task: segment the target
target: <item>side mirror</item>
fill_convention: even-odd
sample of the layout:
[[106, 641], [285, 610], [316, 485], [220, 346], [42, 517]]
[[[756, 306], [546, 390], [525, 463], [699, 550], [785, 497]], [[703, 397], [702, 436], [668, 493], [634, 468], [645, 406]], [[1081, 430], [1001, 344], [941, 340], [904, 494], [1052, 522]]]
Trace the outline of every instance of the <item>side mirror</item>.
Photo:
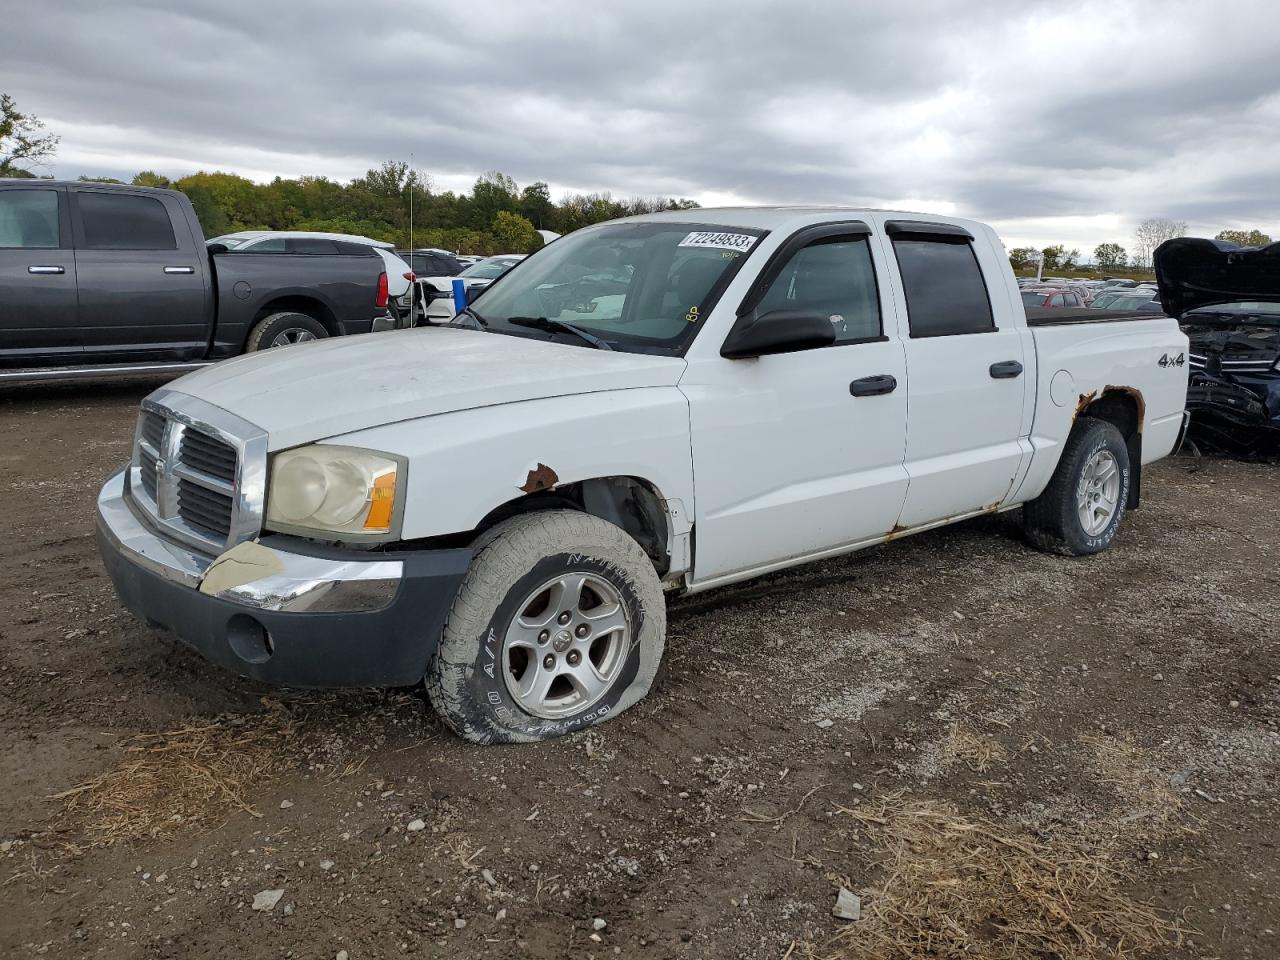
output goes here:
[[207, 247], [208, 253], [215, 256], [228, 253], [229, 249], [225, 244], [219, 243], [208, 244]]
[[469, 306], [489, 285], [487, 284], [473, 284], [466, 288], [466, 300]]
[[751, 358], [767, 355], [794, 352], [830, 346], [837, 340], [835, 330], [829, 318], [812, 311], [782, 309], [759, 314], [752, 312], [739, 317], [721, 349], [721, 355], [730, 359]]

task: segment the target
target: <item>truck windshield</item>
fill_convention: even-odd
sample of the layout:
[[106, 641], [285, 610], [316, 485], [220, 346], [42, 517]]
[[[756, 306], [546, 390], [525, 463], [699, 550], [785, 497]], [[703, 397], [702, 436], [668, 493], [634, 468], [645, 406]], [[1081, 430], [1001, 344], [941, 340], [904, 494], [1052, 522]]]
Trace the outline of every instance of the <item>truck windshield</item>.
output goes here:
[[474, 308], [457, 321], [461, 324], [479, 323], [491, 332], [585, 344], [584, 339], [563, 328], [566, 323], [606, 342], [610, 348], [626, 352], [680, 354], [696, 334], [702, 320], [766, 231], [712, 224], [667, 221], [612, 222], [567, 235], [513, 268], [474, 301]]

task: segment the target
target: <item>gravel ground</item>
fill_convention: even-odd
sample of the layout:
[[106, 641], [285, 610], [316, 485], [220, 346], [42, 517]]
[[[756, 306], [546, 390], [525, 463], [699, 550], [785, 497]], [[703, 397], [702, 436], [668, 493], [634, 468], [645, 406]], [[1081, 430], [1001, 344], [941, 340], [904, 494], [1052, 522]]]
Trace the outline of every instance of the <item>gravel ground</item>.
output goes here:
[[[538, 746], [484, 749], [461, 744], [433, 718], [420, 689], [324, 693], [272, 690], [223, 673], [121, 611], [96, 558], [90, 514], [97, 487], [127, 456], [136, 406], [149, 384], [14, 390], [0, 396], [0, 483], [6, 507], [0, 566], [0, 953], [6, 957], [730, 957], [873, 956], [856, 922], [842, 935], [831, 911], [841, 885], [873, 902], [883, 878], [876, 839], [839, 812], [897, 796], [946, 804], [958, 813], [1046, 839], [1087, 825], [1107, 832], [1126, 895], [1151, 905], [1181, 931], [1151, 956], [1244, 958], [1280, 956], [1280, 731], [1280, 466], [1183, 459], [1164, 461], [1146, 474], [1143, 510], [1129, 516], [1113, 550], [1091, 559], [1036, 554], [1019, 539], [1015, 516], [988, 517], [708, 595], [671, 600], [667, 672], [647, 701], [604, 727]], [[182, 741], [195, 776], [222, 771], [235, 796], [204, 788], [208, 804], [172, 805], [172, 791], [107, 818], [91, 790], [49, 799], [89, 782], [136, 788], [181, 766], [130, 766]]]

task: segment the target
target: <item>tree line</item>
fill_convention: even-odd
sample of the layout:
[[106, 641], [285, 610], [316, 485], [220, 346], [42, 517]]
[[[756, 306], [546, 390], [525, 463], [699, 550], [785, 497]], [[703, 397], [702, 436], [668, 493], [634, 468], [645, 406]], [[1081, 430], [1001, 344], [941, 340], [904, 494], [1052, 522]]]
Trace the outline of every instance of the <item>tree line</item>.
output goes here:
[[[1135, 231], [1131, 251], [1115, 242], [1100, 243], [1093, 251], [1093, 266], [1098, 272], [1107, 273], [1129, 269], [1142, 272], [1151, 271], [1154, 251], [1165, 241], [1187, 235], [1187, 222], [1159, 219], [1148, 219], [1139, 224]], [[1017, 247], [1008, 251], [1010, 262], [1015, 270], [1035, 267], [1043, 257], [1044, 272], [1056, 272], [1078, 270], [1082, 265], [1081, 251], [1058, 244], [1041, 249], [1030, 247]], [[1242, 247], [1259, 247], [1269, 245], [1272, 241], [1271, 237], [1257, 229], [1223, 229], [1213, 239], [1229, 242]]]
[[[695, 201], [664, 197], [615, 198], [608, 193], [570, 194], [554, 202], [547, 184], [540, 181], [521, 187], [509, 176], [495, 171], [479, 177], [468, 192], [436, 191], [429, 177], [399, 161], [388, 161], [345, 184], [325, 177], [278, 178], [263, 184], [227, 172], [200, 172], [172, 180], [154, 171], [141, 171], [128, 181], [134, 185], [175, 189], [189, 196], [207, 238], [241, 230], [308, 230], [357, 234], [403, 246], [413, 245], [476, 254], [530, 252], [543, 244], [538, 229], [566, 233], [597, 222], [638, 214], [698, 207]], [[59, 138], [46, 132], [40, 119], [20, 112], [12, 98], [0, 93], [0, 177], [31, 177], [54, 158]], [[123, 182], [106, 178], [79, 178], [101, 182]]]

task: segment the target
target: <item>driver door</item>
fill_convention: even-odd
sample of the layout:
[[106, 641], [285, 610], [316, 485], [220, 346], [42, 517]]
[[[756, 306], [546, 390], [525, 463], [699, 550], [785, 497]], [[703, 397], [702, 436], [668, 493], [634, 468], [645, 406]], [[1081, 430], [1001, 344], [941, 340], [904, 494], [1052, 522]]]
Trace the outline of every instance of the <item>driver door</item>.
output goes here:
[[697, 583], [760, 572], [889, 534], [905, 500], [906, 361], [892, 304], [883, 300], [876, 272], [881, 251], [871, 244], [864, 224], [847, 223], [808, 228], [789, 240], [756, 309], [814, 311], [830, 318], [837, 336], [832, 346], [748, 359], [709, 358], [692, 363], [680, 386], [689, 398], [696, 484], [696, 529], [695, 576]]

